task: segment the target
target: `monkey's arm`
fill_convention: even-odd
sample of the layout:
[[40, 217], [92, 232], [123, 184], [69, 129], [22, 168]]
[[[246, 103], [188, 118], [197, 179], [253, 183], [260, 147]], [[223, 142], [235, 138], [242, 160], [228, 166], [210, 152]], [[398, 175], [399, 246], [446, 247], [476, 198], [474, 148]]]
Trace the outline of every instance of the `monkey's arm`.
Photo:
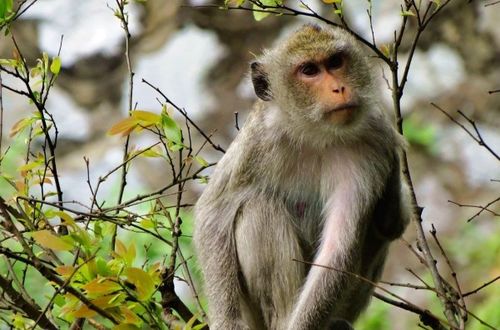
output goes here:
[[388, 178], [381, 198], [376, 205], [373, 218], [374, 223], [375, 233], [383, 239], [388, 240], [393, 240], [399, 238], [403, 233], [410, 220], [411, 210], [411, 203], [409, 197], [409, 190], [407, 186], [401, 179], [401, 175], [399, 162], [395, 159], [394, 163], [395, 165]]
[[348, 282], [351, 278], [349, 274], [343, 271], [353, 271], [355, 263], [359, 262], [360, 230], [361, 224], [359, 210], [355, 206], [358, 202], [359, 193], [352, 186], [352, 182], [347, 181], [339, 185], [327, 204], [325, 212], [326, 217], [322, 235], [322, 240], [316, 256], [314, 260], [314, 264], [311, 268], [293, 310], [287, 329], [292, 330], [323, 329], [326, 325], [333, 309], [339, 307], [334, 304], [341, 301], [342, 294], [346, 289]]
[[[215, 330], [236, 329], [249, 329], [242, 321], [239, 298], [240, 286], [238, 279], [238, 263], [234, 235], [234, 225], [238, 216], [239, 202], [224, 194], [217, 199], [201, 198], [195, 209], [196, 225], [194, 234], [199, 264], [203, 272], [205, 280], [205, 292], [209, 301], [208, 309], [210, 328]], [[208, 196], [213, 192], [209, 191]]]
[[249, 184], [253, 178], [251, 171], [259, 158], [256, 156], [261, 134], [255, 131], [264, 125], [260, 125], [259, 109], [255, 110], [249, 116], [244, 126], [223, 157], [219, 162], [213, 174], [207, 187], [198, 201], [195, 208], [195, 223], [194, 240], [197, 250], [198, 262], [202, 269], [205, 281], [205, 290], [208, 300], [208, 311], [210, 322], [210, 328], [215, 330], [238, 329], [244, 330], [250, 328], [243, 322], [241, 300], [242, 293], [240, 261], [239, 261], [235, 233], [237, 224], [241, 219], [252, 194], [248, 193], [253, 189]]

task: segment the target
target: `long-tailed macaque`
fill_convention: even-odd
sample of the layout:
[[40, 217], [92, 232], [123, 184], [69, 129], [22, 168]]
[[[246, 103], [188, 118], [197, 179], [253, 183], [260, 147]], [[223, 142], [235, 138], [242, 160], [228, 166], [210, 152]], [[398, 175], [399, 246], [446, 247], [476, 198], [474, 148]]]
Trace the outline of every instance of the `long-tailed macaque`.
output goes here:
[[370, 284], [351, 275], [357, 274], [371, 281], [377, 281], [381, 274], [389, 243], [402, 235], [410, 216], [405, 190], [401, 181], [399, 155], [405, 143], [379, 105], [367, 55], [363, 54], [362, 47], [350, 34], [338, 28], [313, 25], [305, 25], [251, 64], [251, 76], [256, 94], [260, 99], [239, 134], [217, 166], [207, 187], [195, 207], [196, 220], [194, 238], [199, 261], [205, 278], [205, 290], [208, 300], [210, 326], [212, 330], [253, 329], [294, 330], [347, 329], [369, 302], [373, 289]]

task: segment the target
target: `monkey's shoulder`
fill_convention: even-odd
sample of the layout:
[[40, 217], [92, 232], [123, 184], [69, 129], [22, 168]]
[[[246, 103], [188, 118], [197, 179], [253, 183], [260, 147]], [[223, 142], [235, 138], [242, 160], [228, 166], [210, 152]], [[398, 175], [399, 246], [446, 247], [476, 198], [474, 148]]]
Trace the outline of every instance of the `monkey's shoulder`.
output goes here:
[[222, 196], [225, 194], [231, 194], [238, 190], [240, 190], [247, 186], [251, 185], [254, 180], [259, 168], [262, 168], [262, 163], [266, 161], [268, 146], [263, 136], [264, 132], [259, 128], [258, 119], [250, 115], [247, 121], [216, 166], [214, 171], [211, 175], [207, 190], [212, 192], [208, 193], [213, 196]]

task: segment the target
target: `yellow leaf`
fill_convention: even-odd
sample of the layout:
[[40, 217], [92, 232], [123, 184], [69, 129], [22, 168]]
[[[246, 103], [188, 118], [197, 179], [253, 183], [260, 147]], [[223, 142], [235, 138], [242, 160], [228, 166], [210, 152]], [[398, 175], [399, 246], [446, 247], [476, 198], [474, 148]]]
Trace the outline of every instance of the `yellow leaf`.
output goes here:
[[390, 57], [391, 55], [391, 45], [382, 45], [380, 48], [381, 52], [387, 57]]
[[126, 254], [127, 250], [125, 246], [121, 241], [117, 239], [115, 243], [115, 251], [117, 255], [123, 258]]
[[73, 245], [67, 242], [61, 238], [55, 235], [49, 230], [42, 230], [31, 233], [36, 242], [41, 246], [45, 248], [52, 249], [58, 251], [67, 251], [72, 249]]
[[132, 265], [135, 259], [136, 255], [136, 249], [134, 241], [133, 243], [132, 241], [128, 248], [126, 255], [124, 256], [126, 259], [128, 265]]
[[154, 222], [150, 219], [144, 219], [140, 221], [140, 225], [142, 228], [149, 229], [154, 228], [155, 226]]
[[59, 266], [55, 268], [56, 272], [60, 274], [61, 276], [68, 277], [72, 275], [75, 269], [75, 267], [68, 265], [62, 265], [64, 266]]
[[24, 190], [25, 192], [26, 185], [24, 181], [19, 180], [15, 182], [16, 189], [18, 193], [22, 193], [24, 196]]
[[128, 248], [123, 244], [123, 242], [116, 240], [115, 246], [115, 250], [116, 254], [122, 258], [128, 265], [132, 265], [135, 259], [136, 255], [136, 250], [134, 242], [131, 242], [131, 243]]
[[158, 283], [161, 281], [161, 275], [162, 267], [160, 262], [158, 262], [154, 264], [148, 269], [148, 273], [151, 277], [153, 281], [153, 282]]
[[96, 316], [97, 313], [86, 306], [87, 305], [82, 304], [79, 308], [72, 312], [70, 314], [76, 318], [91, 318], [95, 316]]
[[134, 325], [126, 323], [122, 323], [118, 325], [117, 324], [114, 328], [113, 326], [113, 330], [137, 330], [141, 329], [139, 328]]
[[65, 212], [61, 211], [56, 211], [55, 213], [54, 211], [54, 215], [59, 216], [64, 222], [64, 224], [74, 226], [76, 226], [76, 224], [74, 220], [70, 215]]
[[134, 118], [130, 117], [129, 117], [122, 120], [114, 125], [108, 130], [108, 134], [111, 135], [121, 134], [123, 136], [130, 134], [130, 133], [138, 124], [138, 120]]
[[161, 118], [158, 114], [147, 111], [137, 110], [135, 110], [131, 112], [131, 117], [143, 122], [144, 126], [157, 124], [160, 123]]
[[19, 167], [17, 171], [25, 173], [36, 168], [42, 165], [43, 164], [43, 160], [39, 159], [37, 159], [24, 165]]
[[120, 306], [120, 310], [123, 317], [125, 318], [124, 323], [131, 324], [139, 324], [141, 323], [141, 319], [131, 310], [129, 306]]
[[95, 305], [104, 309], [112, 308], [115, 307], [120, 306], [123, 302], [126, 296], [120, 293], [119, 293], [116, 295], [110, 295], [102, 296], [91, 301], [95, 304]]
[[12, 127], [9, 134], [9, 137], [13, 137], [14, 136], [21, 131], [26, 127], [32, 123], [34, 121], [30, 118], [23, 118], [15, 123]]
[[35, 185], [42, 183], [47, 184], [53, 185], [53, 183], [51, 179], [49, 178], [44, 178], [43, 180], [39, 180], [39, 179], [32, 181], [32, 184]]
[[116, 282], [108, 279], [102, 278], [98, 279], [95, 279], [81, 287], [85, 290], [90, 294], [106, 294], [111, 293], [117, 291], [121, 289], [121, 286]]
[[124, 273], [128, 281], [135, 285], [138, 296], [137, 298], [142, 301], [147, 300], [154, 293], [155, 287], [153, 280], [150, 275], [141, 269], [132, 267], [126, 269]]
[[160, 157], [163, 155], [158, 150], [154, 150], [157, 148], [151, 148], [142, 152], [140, 152], [140, 156], [143, 157], [148, 157], [153, 158]]

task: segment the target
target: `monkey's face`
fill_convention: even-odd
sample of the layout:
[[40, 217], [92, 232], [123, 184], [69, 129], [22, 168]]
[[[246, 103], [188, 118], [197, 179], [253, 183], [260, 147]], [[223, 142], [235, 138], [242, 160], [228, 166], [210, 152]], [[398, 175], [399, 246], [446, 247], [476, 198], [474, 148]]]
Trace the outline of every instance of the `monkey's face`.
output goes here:
[[280, 44], [264, 54], [259, 61], [252, 63], [252, 79], [257, 96], [267, 102], [275, 104], [281, 115], [275, 116], [289, 131], [304, 139], [306, 135], [314, 135], [316, 139], [327, 139], [332, 135], [338, 136], [362, 131], [356, 127], [368, 116], [364, 115], [373, 105], [371, 72], [358, 42], [346, 32], [338, 28], [311, 26], [306, 25]]
[[[326, 56], [318, 56], [302, 62], [294, 67], [292, 71], [293, 75], [292, 79], [297, 81], [296, 86], [292, 86], [291, 89], [297, 89], [298, 94], [304, 94], [301, 100], [305, 101], [301, 108], [306, 109], [311, 112], [309, 117], [316, 121], [328, 122], [335, 125], [346, 125], [352, 122], [357, 116], [360, 109], [360, 101], [347, 78], [348, 68], [347, 70], [348, 60], [343, 52], [336, 52]], [[312, 101], [312, 104], [308, 104], [307, 100]]]

